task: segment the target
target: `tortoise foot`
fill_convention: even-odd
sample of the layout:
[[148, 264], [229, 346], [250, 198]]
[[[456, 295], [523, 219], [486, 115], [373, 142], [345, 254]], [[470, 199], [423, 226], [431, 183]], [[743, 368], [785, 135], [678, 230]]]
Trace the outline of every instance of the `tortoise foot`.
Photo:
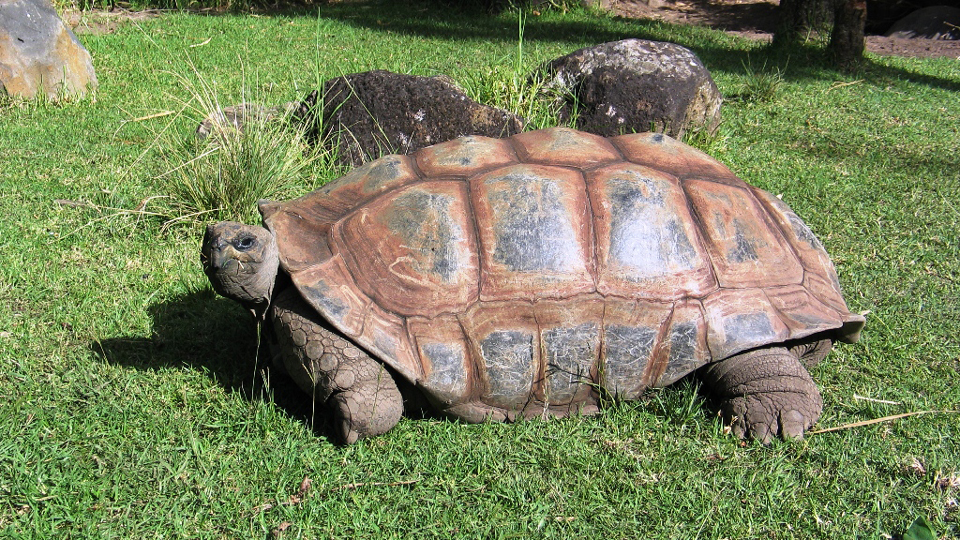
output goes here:
[[720, 401], [720, 410], [725, 422], [736, 436], [762, 441], [765, 445], [778, 436], [785, 439], [802, 438], [804, 431], [810, 428], [818, 419], [822, 410], [822, 398], [815, 384], [795, 352], [781, 347], [771, 347], [742, 353], [704, 368], [704, 381], [712, 396]]
[[[328, 401], [335, 415], [334, 422], [339, 436], [344, 443], [351, 444], [360, 439], [371, 437], [387, 432], [399, 421], [403, 411], [403, 398], [392, 376], [380, 363], [364, 354], [340, 365], [333, 379], [338, 389]], [[349, 385], [340, 385], [344, 380], [348, 381]]]

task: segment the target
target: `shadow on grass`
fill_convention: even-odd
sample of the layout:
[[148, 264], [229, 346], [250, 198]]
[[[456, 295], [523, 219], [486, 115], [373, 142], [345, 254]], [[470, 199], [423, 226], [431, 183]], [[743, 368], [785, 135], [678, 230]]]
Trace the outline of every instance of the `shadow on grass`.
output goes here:
[[240, 393], [246, 400], [272, 402], [290, 416], [312, 428], [315, 433], [332, 441], [337, 438], [323, 408], [315, 407], [311, 401], [282, 370], [271, 367], [266, 346], [258, 356], [256, 328], [248, 314], [232, 301], [217, 297], [211, 289], [204, 289], [181, 295], [169, 301], [153, 305], [148, 308], [153, 321], [153, 334], [151, 338], [114, 338], [92, 343], [90, 349], [109, 363], [137, 369], [158, 371], [184, 369], [203, 372], [227, 391]]
[[[528, 16], [524, 18], [523, 43], [592, 41], [598, 43], [634, 38], [673, 42], [693, 50], [710, 70], [742, 73], [752, 62], [754, 67], [766, 63], [774, 66], [789, 67], [785, 74], [787, 79], [804, 80], [811, 79], [836, 80], [845, 76], [833, 64], [825, 47], [814, 44], [800, 45], [784, 49], [761, 45], [748, 50], [731, 48], [730, 39], [694, 26], [675, 25], [647, 19], [630, 19], [600, 15], [579, 14], [565, 17], [546, 17]], [[452, 4], [434, 0], [361, 0], [356, 2], [309, 7], [287, 12], [291, 14], [339, 20], [347, 24], [371, 30], [456, 41], [471, 40], [487, 40], [514, 43], [519, 40], [517, 15], [508, 13], [496, 15], [471, 5]], [[865, 58], [856, 74], [869, 80], [892, 81], [907, 80], [935, 88], [960, 92], [960, 78], [955, 80], [927, 75], [902, 68], [890, 67]], [[726, 6], [731, 20], [748, 19], [752, 4]]]
[[[553, 14], [537, 17], [529, 9], [524, 12], [522, 41], [526, 43], [591, 42], [596, 44], [631, 38], [673, 42], [693, 50], [710, 70], [743, 73], [751, 63], [755, 69], [761, 65], [787, 67], [783, 78], [797, 80], [837, 80], [847, 77], [832, 64], [825, 47], [813, 44], [795, 46], [785, 50], [759, 45], [751, 48], [733, 47], [734, 39], [696, 26], [665, 23], [654, 20], [616, 17], [580, 11], [565, 15]], [[358, 0], [349, 2], [321, 3], [284, 2], [254, 9], [260, 17], [318, 18], [318, 29], [322, 19], [335, 20], [362, 29], [458, 42], [474, 40], [516, 43], [521, 39], [518, 29], [519, 17], [517, 12], [493, 13], [482, 1], [420, 0]], [[856, 75], [881, 82], [907, 80], [934, 88], [960, 92], [960, 79], [943, 78], [919, 73], [906, 68], [890, 67], [865, 58]], [[755, 4], [727, 5], [724, 17], [731, 22], [725, 26], [734, 28], [749, 27]], [[229, 9], [201, 11], [210, 16], [229, 14]]]

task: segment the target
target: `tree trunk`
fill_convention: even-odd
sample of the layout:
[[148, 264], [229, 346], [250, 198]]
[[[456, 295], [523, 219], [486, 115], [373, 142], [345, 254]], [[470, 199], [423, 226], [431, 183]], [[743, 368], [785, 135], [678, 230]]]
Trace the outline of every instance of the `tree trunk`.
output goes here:
[[832, 5], [834, 0], [781, 0], [779, 7], [778, 23], [774, 36], [774, 46], [799, 44], [804, 41], [810, 32], [824, 29], [829, 23]]
[[845, 68], [853, 67], [862, 60], [865, 44], [866, 0], [838, 0], [829, 48], [838, 66]]

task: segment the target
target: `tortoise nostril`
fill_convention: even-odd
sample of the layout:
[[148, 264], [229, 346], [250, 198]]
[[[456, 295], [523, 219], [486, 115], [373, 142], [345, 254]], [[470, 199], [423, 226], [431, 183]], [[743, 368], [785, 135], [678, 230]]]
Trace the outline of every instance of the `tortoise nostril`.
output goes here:
[[207, 268], [213, 271], [219, 271], [229, 264], [232, 258], [224, 255], [221, 251], [218, 250], [211, 253], [206, 262]]

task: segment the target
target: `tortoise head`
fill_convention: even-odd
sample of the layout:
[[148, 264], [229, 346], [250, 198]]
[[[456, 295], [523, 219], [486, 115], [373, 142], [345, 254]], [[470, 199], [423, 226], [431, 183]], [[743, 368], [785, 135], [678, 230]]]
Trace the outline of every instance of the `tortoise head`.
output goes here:
[[225, 221], [207, 226], [201, 250], [201, 260], [206, 274], [216, 292], [241, 304], [258, 320], [263, 320], [269, 306], [278, 272], [279, 260], [277, 244], [274, 235], [263, 227], [247, 225], [241, 223]]

